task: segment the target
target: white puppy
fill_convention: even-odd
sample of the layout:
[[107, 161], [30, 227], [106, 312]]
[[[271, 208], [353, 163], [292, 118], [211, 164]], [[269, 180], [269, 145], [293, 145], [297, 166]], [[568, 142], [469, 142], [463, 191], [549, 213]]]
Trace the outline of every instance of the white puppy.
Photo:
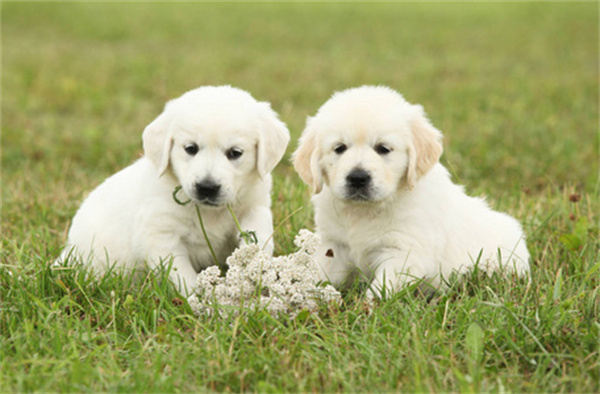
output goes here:
[[[90, 194], [74, 217], [69, 233], [67, 246], [59, 259], [59, 263], [72, 257], [92, 266], [95, 272], [104, 272], [109, 266], [133, 270], [143, 267], [147, 262], [151, 269], [160, 264], [172, 264], [171, 279], [183, 293], [193, 290], [198, 271], [214, 263], [200, 226], [195, 207], [199, 207], [208, 236], [219, 262], [223, 263], [238, 244], [238, 231], [227, 206], [231, 207], [241, 224], [242, 231], [254, 231], [261, 246], [270, 238], [273, 230], [270, 207], [271, 171], [284, 155], [289, 139], [289, 132], [268, 103], [258, 102], [247, 92], [229, 86], [209, 87], [195, 89], [167, 103], [163, 113], [144, 129], [143, 140], [145, 156], [133, 164], [109, 178]], [[192, 200], [185, 207], [175, 202], [172, 192], [180, 185], [179, 200]], [[272, 253], [273, 246], [270, 240], [265, 249]]]
[[295, 169], [306, 183], [313, 186], [316, 230], [323, 242], [317, 257], [324, 278], [338, 287], [357, 273], [372, 281], [371, 290], [380, 297], [383, 286], [389, 292], [397, 291], [411, 281], [423, 279], [435, 287], [442, 285], [452, 272], [464, 272], [478, 263], [479, 268], [489, 272], [501, 268], [523, 274], [529, 271], [529, 255], [521, 226], [513, 217], [491, 210], [482, 199], [468, 197], [461, 187], [452, 183], [448, 172], [438, 161], [442, 151], [441, 134], [427, 119], [421, 106], [409, 104], [401, 95], [389, 88], [366, 86], [337, 93], [321, 107], [315, 117], [309, 119], [293, 158]]

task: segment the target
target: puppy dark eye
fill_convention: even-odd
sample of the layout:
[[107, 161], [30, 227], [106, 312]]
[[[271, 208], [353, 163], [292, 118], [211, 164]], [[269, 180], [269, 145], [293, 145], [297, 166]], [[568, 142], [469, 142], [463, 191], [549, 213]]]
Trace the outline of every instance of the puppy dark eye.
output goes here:
[[229, 160], [235, 160], [242, 156], [243, 154], [243, 150], [239, 148], [233, 147], [226, 151], [226, 155]]
[[375, 145], [374, 149], [378, 154], [383, 155], [389, 154], [392, 150], [392, 149], [387, 146], [383, 144], [379, 144]]
[[194, 143], [191, 143], [184, 146], [184, 148], [185, 152], [192, 156], [196, 155], [198, 153], [199, 149], [198, 145]]
[[335, 146], [334, 149], [333, 149], [336, 154], [340, 155], [344, 153], [347, 149], [347, 146], [344, 144], [339, 144]]

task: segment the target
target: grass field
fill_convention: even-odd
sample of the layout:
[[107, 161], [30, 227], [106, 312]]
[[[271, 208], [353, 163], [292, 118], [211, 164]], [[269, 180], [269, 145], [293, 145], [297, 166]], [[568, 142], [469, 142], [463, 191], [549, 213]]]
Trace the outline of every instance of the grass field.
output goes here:
[[[599, 142], [598, 3], [584, 3], [176, 3], [2, 3], [2, 240], [0, 278], [0, 392], [599, 392], [600, 373]], [[159, 114], [165, 101], [199, 85], [229, 84], [246, 89], [259, 99], [269, 101], [292, 131], [291, 153], [307, 118], [336, 90], [364, 84], [386, 84], [402, 92], [409, 101], [422, 104], [435, 125], [445, 133], [443, 162], [471, 195], [487, 195], [491, 206], [516, 216], [524, 225], [532, 258], [532, 281], [473, 275], [430, 300], [407, 292], [384, 301], [368, 313], [360, 299], [360, 290], [348, 293], [341, 308], [294, 321], [273, 318], [259, 311], [241, 319], [196, 318], [159, 273], [139, 284], [126, 277], [111, 277], [93, 283], [79, 270], [52, 271], [47, 264], [60, 252], [71, 218], [84, 196], [107, 176], [133, 162], [141, 153], [141, 131]], [[305, 207], [282, 225], [275, 236], [277, 253], [290, 253], [295, 233], [313, 226], [309, 192], [294, 172], [287, 156], [275, 172], [274, 213], [276, 224], [300, 206]]]

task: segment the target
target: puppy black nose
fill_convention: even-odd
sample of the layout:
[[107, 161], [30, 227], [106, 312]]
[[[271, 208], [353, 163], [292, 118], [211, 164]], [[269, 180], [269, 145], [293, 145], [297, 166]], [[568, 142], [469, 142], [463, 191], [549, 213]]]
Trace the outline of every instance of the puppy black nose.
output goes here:
[[214, 200], [218, 195], [221, 187], [222, 186], [212, 181], [203, 181], [195, 185], [195, 189], [198, 200]]
[[363, 188], [370, 184], [371, 180], [371, 175], [366, 171], [362, 169], [354, 169], [347, 175], [346, 180], [348, 186], [352, 188], [357, 189]]

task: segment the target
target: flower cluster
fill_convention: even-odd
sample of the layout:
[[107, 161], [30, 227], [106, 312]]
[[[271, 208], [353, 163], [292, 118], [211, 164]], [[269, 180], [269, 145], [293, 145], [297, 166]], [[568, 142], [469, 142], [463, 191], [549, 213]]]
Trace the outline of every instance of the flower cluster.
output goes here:
[[197, 280], [197, 294], [190, 296], [188, 302], [196, 315], [217, 313], [222, 316], [239, 313], [241, 307], [250, 309], [263, 308], [275, 316], [286, 315], [293, 318], [302, 310], [317, 311], [319, 303], [341, 302], [341, 294], [331, 286], [320, 283], [314, 255], [319, 244], [319, 237], [307, 230], [300, 230], [294, 241], [299, 250], [289, 255], [272, 257], [264, 252], [255, 244], [240, 246], [227, 260], [228, 269], [224, 278], [217, 266], [212, 266], [199, 273]]

